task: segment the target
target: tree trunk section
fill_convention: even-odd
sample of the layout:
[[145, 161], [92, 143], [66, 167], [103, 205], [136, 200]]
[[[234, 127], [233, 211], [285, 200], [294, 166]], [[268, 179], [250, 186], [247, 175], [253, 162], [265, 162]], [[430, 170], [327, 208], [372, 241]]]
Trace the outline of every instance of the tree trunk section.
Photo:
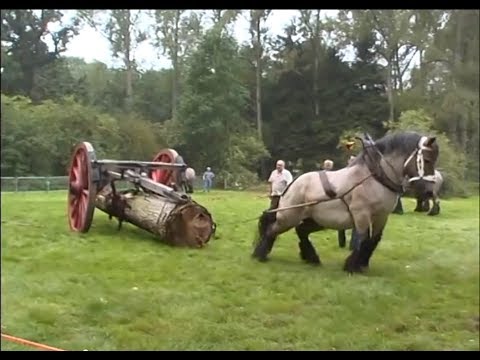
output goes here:
[[391, 121], [395, 120], [394, 119], [394, 101], [393, 96], [392, 75], [392, 65], [391, 61], [390, 61], [387, 66], [387, 94], [389, 105], [389, 116]]
[[130, 28], [131, 24], [131, 20], [130, 16], [131, 16], [130, 10], [128, 10], [127, 21], [127, 25], [125, 29], [124, 37], [125, 41], [125, 51], [126, 79], [125, 77], [126, 83], [126, 93], [125, 104], [127, 112], [130, 112], [132, 108], [133, 98], [133, 87], [132, 83], [133, 79], [133, 62], [131, 56], [132, 48]]
[[172, 64], [173, 68], [172, 85], [172, 110], [171, 117], [174, 122], [177, 118], [178, 89], [179, 66], [178, 65], [179, 40], [179, 28], [180, 14], [181, 16], [180, 10], [176, 10], [175, 16], [175, 20], [173, 39], [173, 45]]
[[137, 192], [136, 190], [129, 190], [117, 193], [118, 197], [114, 198], [111, 186], [106, 186], [96, 196], [96, 207], [107, 214], [132, 224], [156, 236], [160, 241], [173, 246], [182, 247], [201, 248], [209, 241], [215, 230], [215, 223], [207, 209], [192, 200], [186, 203], [178, 203], [167, 198], [150, 193]]
[[314, 106], [314, 110], [315, 118], [318, 119], [319, 115], [319, 106], [318, 83], [319, 61], [319, 56], [320, 34], [320, 14], [321, 10], [317, 10], [316, 16], [315, 31], [313, 42], [314, 60], [314, 67], [313, 86]]
[[257, 49], [256, 54], [256, 104], [257, 122], [257, 126], [258, 136], [261, 141], [263, 138], [263, 133], [262, 129], [263, 125], [262, 118], [261, 95], [261, 86], [262, 80], [261, 76], [262, 68], [261, 63], [262, 53], [262, 49], [260, 27], [261, 18], [259, 15], [256, 20], [257, 21], [256, 26], [256, 35], [257, 39], [256, 44]]
[[420, 80], [419, 78], [420, 93], [422, 97], [426, 94], [427, 90], [426, 81], [426, 71], [424, 61], [424, 57], [423, 55], [424, 51], [422, 47], [419, 51], [419, 66], [420, 66], [419, 70]]

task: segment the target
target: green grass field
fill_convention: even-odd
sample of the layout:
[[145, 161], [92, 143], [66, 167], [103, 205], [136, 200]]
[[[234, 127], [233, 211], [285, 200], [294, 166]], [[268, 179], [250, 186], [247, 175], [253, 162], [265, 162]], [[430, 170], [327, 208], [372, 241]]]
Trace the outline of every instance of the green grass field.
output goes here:
[[[273, 250], [270, 263], [258, 263], [250, 258], [256, 221], [243, 222], [260, 214], [269, 202], [255, 193], [219, 192], [193, 194], [194, 198], [209, 209], [218, 225], [217, 237], [201, 250], [172, 248], [155, 241], [150, 234], [127, 223], [117, 232], [115, 223], [97, 209], [90, 233], [82, 235], [69, 232], [66, 216], [66, 192], [50, 193], [2, 193], [2, 274], [2, 332], [68, 350], [384, 350], [479, 350], [479, 197], [443, 200], [441, 216], [431, 217], [413, 212], [414, 202], [410, 199], [404, 199], [405, 215], [391, 215], [382, 240], [370, 263], [370, 270], [364, 275], [349, 276], [341, 270], [348, 250], [338, 248], [336, 232], [332, 230], [312, 234], [312, 240], [325, 265], [316, 267], [301, 262], [295, 233], [291, 231], [281, 236]], [[2, 340], [2, 350], [30, 349]]]

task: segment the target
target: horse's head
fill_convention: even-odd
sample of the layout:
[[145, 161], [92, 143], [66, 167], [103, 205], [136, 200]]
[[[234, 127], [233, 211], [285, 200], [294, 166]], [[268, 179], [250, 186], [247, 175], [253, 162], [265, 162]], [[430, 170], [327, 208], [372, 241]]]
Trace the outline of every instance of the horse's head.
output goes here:
[[364, 134], [363, 138], [357, 137], [362, 143], [363, 147], [363, 152], [369, 158], [378, 163], [383, 156], [388, 166], [384, 170], [391, 168], [399, 176], [406, 177], [409, 182], [413, 182], [421, 180], [423, 184], [420, 192], [423, 198], [431, 197], [433, 193], [434, 184], [436, 180], [434, 170], [439, 153], [439, 148], [435, 137], [423, 136], [417, 133], [411, 132], [401, 132], [387, 135], [375, 142], [368, 134]]
[[437, 161], [439, 153], [439, 148], [435, 137], [422, 136], [419, 140], [416, 147], [404, 163], [404, 173], [407, 177], [410, 183], [415, 182], [416, 191], [425, 199], [433, 197], [434, 185], [436, 180], [435, 173], [435, 165]]

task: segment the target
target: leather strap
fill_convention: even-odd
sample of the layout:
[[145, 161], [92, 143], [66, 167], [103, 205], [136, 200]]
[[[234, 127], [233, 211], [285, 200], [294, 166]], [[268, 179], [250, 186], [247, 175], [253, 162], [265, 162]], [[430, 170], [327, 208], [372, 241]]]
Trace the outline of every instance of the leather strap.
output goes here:
[[321, 170], [323, 171], [319, 171], [319, 177], [322, 185], [326, 194], [331, 198], [335, 198], [337, 195], [335, 191], [333, 189], [330, 182], [329, 181], [325, 170]]

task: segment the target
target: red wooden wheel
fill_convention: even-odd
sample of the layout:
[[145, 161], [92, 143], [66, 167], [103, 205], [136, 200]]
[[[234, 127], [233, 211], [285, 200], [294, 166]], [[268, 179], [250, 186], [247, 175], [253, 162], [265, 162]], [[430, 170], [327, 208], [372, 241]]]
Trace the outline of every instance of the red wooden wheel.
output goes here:
[[92, 161], [96, 160], [95, 152], [93, 146], [88, 142], [82, 142], [75, 147], [70, 164], [69, 175], [68, 210], [68, 218], [71, 231], [86, 233], [91, 225], [95, 208], [95, 204], [96, 188], [93, 181], [92, 172]]
[[[174, 170], [168, 169], [155, 169], [150, 172], [150, 178], [156, 182], [169, 186], [170, 186], [171, 182], [175, 182], [175, 174]], [[175, 163], [175, 160], [178, 154], [175, 150], [171, 149], [163, 149], [154, 157], [153, 162]]]

